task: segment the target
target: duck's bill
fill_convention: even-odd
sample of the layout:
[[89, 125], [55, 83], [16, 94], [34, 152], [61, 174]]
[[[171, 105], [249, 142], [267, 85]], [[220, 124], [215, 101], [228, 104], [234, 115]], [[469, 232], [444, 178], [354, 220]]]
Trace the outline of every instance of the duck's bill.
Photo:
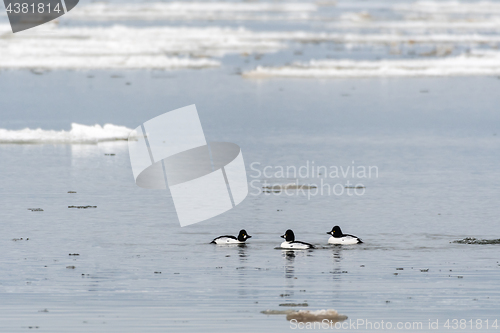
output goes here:
[[331, 234], [333, 232], [326, 232], [326, 234]]
[[284, 238], [285, 238], [285, 235], [282, 235], [279, 237]]
[[247, 238], [252, 238], [252, 236], [248, 235], [247, 234]]

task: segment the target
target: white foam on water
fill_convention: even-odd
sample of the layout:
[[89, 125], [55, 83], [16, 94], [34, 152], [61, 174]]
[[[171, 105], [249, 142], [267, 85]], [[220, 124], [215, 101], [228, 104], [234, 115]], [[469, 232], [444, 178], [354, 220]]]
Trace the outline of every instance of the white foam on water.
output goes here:
[[415, 59], [393, 60], [364, 61], [350, 60], [313, 60], [303, 63], [297, 62], [290, 65], [278, 67], [264, 67], [260, 66], [253, 70], [242, 73], [243, 77], [254, 78], [286, 77], [303, 78], [345, 78], [368, 77], [405, 77], [428, 76], [462, 76], [485, 75], [500, 75], [500, 51], [475, 51], [470, 53], [452, 57], [436, 59]]
[[[129, 136], [133, 130], [123, 126], [119, 126], [111, 124], [106, 124], [103, 126], [98, 125], [90, 126], [72, 123], [70, 131], [61, 131], [25, 128], [20, 130], [14, 130], [0, 129], [0, 143], [19, 144], [36, 143], [81, 144], [95, 144], [101, 142], [123, 140], [127, 140]], [[134, 137], [136, 134], [132, 133]]]
[[73, 19], [96, 20], [163, 20], [167, 19], [182, 20], [274, 20], [304, 20], [312, 18], [309, 13], [317, 11], [317, 6], [311, 3], [250, 3], [228, 2], [177, 2], [163, 3], [136, 3], [120, 4], [96, 3], [80, 6], [78, 11], [72, 11], [68, 18]]

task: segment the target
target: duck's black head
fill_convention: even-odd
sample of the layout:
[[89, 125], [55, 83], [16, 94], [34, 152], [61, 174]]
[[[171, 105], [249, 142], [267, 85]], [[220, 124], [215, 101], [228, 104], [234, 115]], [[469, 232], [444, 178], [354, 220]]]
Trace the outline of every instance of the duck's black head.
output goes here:
[[247, 240], [247, 239], [253, 237], [249, 235], [248, 235], [246, 231], [247, 230], [241, 229], [243, 230], [240, 230], [238, 237], [237, 237], [239, 241], [243, 242]]
[[339, 226], [334, 226], [330, 232], [327, 232], [327, 234], [329, 234], [333, 236], [334, 237], [342, 237], [343, 235], [343, 234]]
[[285, 233], [284, 235], [280, 236], [280, 237], [284, 238], [287, 242], [291, 242], [295, 240], [295, 238], [294, 234], [292, 230], [288, 229]]

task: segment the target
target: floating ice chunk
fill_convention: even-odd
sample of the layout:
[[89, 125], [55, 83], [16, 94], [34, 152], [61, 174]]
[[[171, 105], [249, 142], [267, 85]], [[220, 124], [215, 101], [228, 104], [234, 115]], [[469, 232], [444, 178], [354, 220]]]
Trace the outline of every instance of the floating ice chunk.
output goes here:
[[102, 126], [98, 125], [90, 126], [72, 123], [70, 131], [60, 131], [37, 129], [31, 129], [27, 128], [20, 130], [14, 130], [0, 129], [0, 143], [63, 143], [67, 144], [80, 143], [97, 143], [106, 141], [127, 140], [133, 130], [126, 127], [109, 124]]
[[[2, 52], [1, 68], [62, 69], [160, 69], [203, 68], [220, 66], [220, 61], [212, 58], [232, 54], [271, 53], [286, 48], [288, 42], [330, 42], [350, 44], [391, 45], [395, 43], [422, 44], [436, 44], [438, 48], [449, 50], [443, 54], [451, 53], [455, 45], [486, 44], [500, 43], [500, 36], [491, 34], [412, 34], [378, 33], [367, 34], [291, 31], [263, 31], [257, 32], [242, 28], [204, 27], [128, 27], [122, 26], [100, 27], [58, 27], [50, 24], [45, 30], [32, 29], [19, 35], [11, 35], [7, 38], [0, 38], [0, 48]], [[401, 63], [393, 61], [388, 66], [399, 66], [407, 60], [397, 60]], [[361, 62], [353, 61], [354, 70], [359, 66], [367, 67]], [[339, 59], [335, 64], [342, 64], [352, 65]], [[0, 35], [2, 30], [8, 30], [8, 26], [0, 26]], [[327, 63], [324, 61], [313, 61], [312, 64]], [[258, 75], [268, 75], [261, 71]], [[328, 76], [333, 76], [322, 70]], [[311, 69], [317, 65], [310, 65]]]
[[241, 75], [250, 78], [287, 77], [310, 78], [367, 77], [401, 77], [424, 76], [462, 76], [485, 75], [500, 75], [500, 51], [482, 51], [478, 50], [457, 56], [437, 59], [415, 59], [393, 60], [362, 61], [354, 60], [312, 60], [308, 62], [297, 62], [290, 65], [278, 67], [264, 67], [260, 66], [253, 70], [245, 72]]
[[261, 313], [268, 315], [278, 315], [285, 314], [287, 320], [295, 320], [298, 322], [320, 322], [324, 320], [332, 321], [333, 323], [343, 321], [347, 319], [348, 317], [344, 315], [340, 314], [335, 310], [331, 309], [326, 310], [318, 310], [314, 311], [306, 310], [269, 310], [261, 311]]
[[500, 3], [491, 2], [487, 1], [473, 2], [445, 1], [418, 1], [412, 3], [402, 4], [404, 3], [394, 4], [393, 9], [397, 11], [404, 11], [419, 12], [437, 14], [453, 13], [456, 14], [477, 14], [481, 13], [486, 14], [496, 14], [500, 13]]
[[278, 190], [285, 190], [289, 189], [292, 190], [307, 189], [311, 189], [316, 188], [318, 187], [314, 185], [300, 184], [291, 183], [289, 184], [279, 184], [273, 185], [263, 186], [263, 189]]
[[481, 245], [496, 244], [500, 244], [500, 239], [489, 239], [491, 240], [485, 239], [480, 239], [472, 238], [468, 237], [470, 238], [465, 238], [461, 240], [457, 240], [453, 241], [453, 243], [464, 244], [477, 244]]
[[402, 20], [378, 20], [365, 18], [357, 13], [350, 13], [351, 15], [346, 14], [340, 17], [339, 21], [330, 22], [325, 25], [329, 30], [340, 29], [389, 29], [394, 32], [396, 30], [414, 33], [418, 32], [421, 33], [426, 32], [431, 34], [435, 34], [437, 29], [451, 33], [454, 29], [461, 33], [465, 30], [471, 32], [488, 30], [496, 32], [500, 31], [500, 20], [497, 16], [469, 19], [471, 18], [457, 18], [441, 17], [437, 18], [433, 16], [429, 17], [412, 16], [408, 15]]
[[259, 3], [223, 2], [180, 2], [142, 4], [138, 3], [119, 4], [97, 3], [80, 6], [78, 11], [73, 12], [69, 19], [98, 20], [167, 20], [258, 20], [263, 21], [279, 19], [284, 20], [301, 20], [310, 19], [309, 13], [317, 11], [317, 6], [310, 3]]
[[[7, 38], [0, 38], [1, 59], [0, 68], [72, 69], [165, 69], [219, 67], [220, 62], [209, 57], [238, 53], [261, 53], [274, 52], [286, 46], [271, 36], [266, 38], [245, 29], [241, 29], [213, 27], [209, 28], [161, 27], [138, 27], [112, 26], [110, 27], [91, 27], [51, 28], [44, 30], [33, 29], [18, 35], [11, 35]], [[0, 26], [0, 36], [4, 29], [8, 26]]]
[[315, 311], [303, 310], [295, 311], [287, 314], [287, 320], [291, 320], [295, 319], [299, 322], [320, 322], [326, 319], [327, 321], [337, 322], [346, 320], [348, 317], [340, 314], [334, 310], [331, 309], [327, 310], [319, 310]]

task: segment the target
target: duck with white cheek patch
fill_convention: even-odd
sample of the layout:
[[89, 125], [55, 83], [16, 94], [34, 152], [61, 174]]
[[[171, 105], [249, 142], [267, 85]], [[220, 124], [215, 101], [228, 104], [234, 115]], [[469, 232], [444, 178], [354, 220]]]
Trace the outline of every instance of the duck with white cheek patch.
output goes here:
[[286, 231], [284, 235], [280, 236], [281, 237], [285, 239], [285, 242], [281, 243], [280, 247], [286, 249], [300, 250], [309, 249], [314, 249], [315, 247], [311, 244], [299, 241], [295, 241], [295, 237], [293, 231], [289, 229], [289, 230]]
[[222, 245], [231, 244], [244, 244], [247, 239], [253, 237], [249, 235], [248, 235], [246, 231], [247, 230], [241, 229], [237, 237], [229, 235], [221, 236], [218, 237], [214, 239], [211, 243], [212, 244]]
[[334, 226], [330, 232], [326, 232], [332, 236], [328, 239], [328, 244], [343, 245], [347, 245], [363, 243], [361, 239], [355, 236], [347, 234], [343, 234], [339, 226]]

